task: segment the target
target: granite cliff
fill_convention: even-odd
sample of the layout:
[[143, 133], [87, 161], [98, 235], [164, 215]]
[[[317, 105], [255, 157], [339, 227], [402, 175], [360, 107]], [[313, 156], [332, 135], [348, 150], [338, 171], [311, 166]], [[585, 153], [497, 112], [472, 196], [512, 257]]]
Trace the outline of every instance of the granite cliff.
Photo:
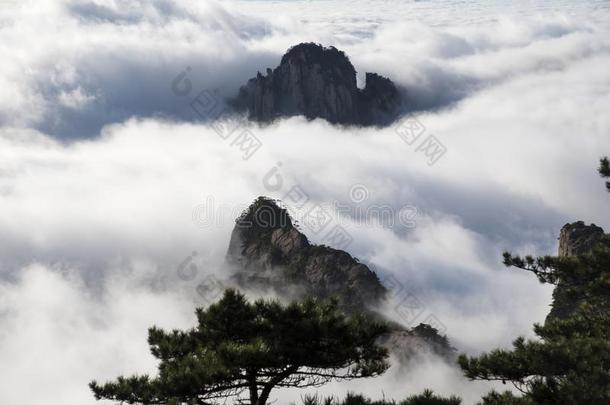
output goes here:
[[[605, 234], [603, 229], [595, 224], [587, 225], [582, 221], [578, 221], [573, 223], [568, 223], [563, 226], [560, 232], [558, 252], [558, 257], [568, 257], [581, 256], [590, 253], [596, 244], [601, 241]], [[552, 308], [547, 318], [548, 319], [556, 317], [560, 318], [564, 318], [572, 314], [579, 305], [581, 301], [580, 297], [574, 295], [569, 288], [566, 288], [560, 281], [555, 288], [553, 292], [553, 301]]]
[[573, 223], [569, 223], [563, 226], [560, 232], [558, 255], [562, 257], [583, 255], [591, 251], [596, 243], [599, 242], [604, 234], [604, 230], [595, 224], [587, 225], [582, 221], [578, 221]]
[[[383, 317], [378, 311], [386, 300], [387, 291], [373, 271], [346, 252], [326, 246], [312, 244], [293, 222], [287, 210], [276, 201], [265, 197], [259, 197], [239, 217], [232, 232], [226, 259], [233, 272], [233, 278], [239, 288], [261, 290], [275, 293], [287, 299], [296, 299], [308, 296], [323, 298], [335, 297], [347, 312], [368, 312], [374, 316]], [[436, 329], [423, 323], [412, 329], [391, 322], [392, 332], [382, 338], [382, 343], [405, 364], [416, 354], [432, 353], [448, 359], [455, 357], [455, 351], [445, 336], [440, 335]]]
[[231, 237], [226, 261], [236, 270], [235, 277], [239, 284], [260, 289], [272, 289], [281, 293], [299, 296], [312, 295], [319, 297], [337, 297], [342, 305], [350, 310], [365, 310], [377, 307], [385, 297], [386, 291], [375, 273], [344, 251], [325, 246], [311, 244], [305, 235], [296, 228], [288, 212], [274, 201], [260, 196], [237, 220]]
[[249, 118], [261, 122], [270, 122], [277, 118], [302, 115], [309, 119], [322, 118], [334, 124], [369, 126], [374, 125], [387, 125], [396, 118], [401, 102], [400, 94], [391, 80], [374, 73], [365, 73], [365, 86], [362, 90], [357, 87], [356, 70], [346, 55], [341, 51], [333, 47], [325, 47], [312, 43], [302, 43], [289, 49], [282, 58], [279, 66], [274, 69], [267, 68], [266, 75], [259, 73], [240, 88], [239, 93], [232, 103], [238, 110], [247, 111]]

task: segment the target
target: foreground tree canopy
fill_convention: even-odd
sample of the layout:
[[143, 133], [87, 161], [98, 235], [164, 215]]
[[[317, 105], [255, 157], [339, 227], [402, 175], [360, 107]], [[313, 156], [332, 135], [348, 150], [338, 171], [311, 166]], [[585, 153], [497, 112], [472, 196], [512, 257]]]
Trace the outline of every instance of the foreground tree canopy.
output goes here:
[[[606, 234], [591, 252], [575, 257], [518, 257], [505, 252], [504, 261], [505, 265], [533, 272], [540, 282], [557, 285], [553, 307], [562, 307], [562, 314], [567, 306], [570, 312], [561, 316], [549, 316], [543, 325], [535, 324], [534, 330], [539, 339], [530, 341], [523, 338], [515, 339], [513, 350], [496, 350], [478, 357], [461, 356], [459, 362], [467, 377], [479, 380], [496, 380], [513, 383], [525, 395], [519, 399], [509, 393], [499, 394], [493, 393], [484, 398], [484, 404], [520, 404], [605, 405], [610, 404], [610, 238]], [[602, 177], [610, 177], [609, 161], [605, 157], [601, 162], [599, 171]], [[610, 183], [606, 185], [610, 192]]]
[[377, 338], [388, 330], [386, 325], [362, 316], [347, 316], [339, 309], [336, 301], [311, 299], [285, 306], [276, 301], [259, 300], [253, 303], [247, 301], [243, 295], [234, 290], [227, 290], [221, 300], [206, 309], [197, 309], [198, 326], [188, 331], [174, 330], [170, 332], [153, 327], [149, 331], [148, 341], [152, 354], [160, 360], [158, 377], [145, 376], [119, 377], [116, 381], [100, 384], [95, 381], [89, 383], [96, 399], [108, 399], [131, 403], [160, 404], [210, 404], [228, 397], [240, 399], [246, 394], [250, 404], [265, 405], [274, 387], [309, 387], [321, 385], [333, 379], [349, 379], [377, 376], [387, 369], [387, 351], [376, 344]]

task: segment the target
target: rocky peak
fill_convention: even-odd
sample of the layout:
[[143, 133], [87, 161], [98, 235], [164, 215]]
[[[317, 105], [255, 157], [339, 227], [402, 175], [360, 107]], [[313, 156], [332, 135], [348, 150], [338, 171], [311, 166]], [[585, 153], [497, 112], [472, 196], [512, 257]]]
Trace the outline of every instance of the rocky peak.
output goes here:
[[263, 197], [258, 197], [236, 220], [236, 224], [232, 232], [227, 255], [227, 261], [241, 270], [252, 271], [271, 270], [274, 266], [283, 264], [287, 256], [301, 253], [310, 246], [309, 241], [293, 224], [289, 214], [284, 208], [280, 207], [276, 201]]
[[560, 232], [558, 255], [561, 256], [575, 256], [585, 254], [591, 251], [593, 247], [604, 235], [604, 230], [595, 224], [587, 225], [582, 221], [578, 221], [573, 223], [569, 223], [563, 226]]
[[343, 82], [348, 85], [356, 85], [356, 70], [345, 53], [333, 47], [325, 47], [312, 43], [301, 43], [289, 49], [281, 59], [280, 66], [284, 68], [289, 67], [295, 68], [306, 67], [313, 67], [327, 79], [336, 82]]
[[357, 88], [356, 71], [346, 55], [341, 51], [333, 47], [325, 47], [312, 43], [302, 43], [289, 49], [282, 58], [279, 66], [272, 70], [268, 68], [266, 75], [259, 73], [240, 88], [239, 93], [233, 104], [239, 109], [247, 111], [250, 119], [261, 122], [270, 122], [277, 118], [302, 115], [309, 119], [322, 118], [332, 123], [351, 125], [386, 125], [396, 118], [401, 102], [399, 93], [392, 81], [373, 73], [367, 73], [365, 86], [362, 90]]
[[[234, 279], [240, 288], [270, 290], [284, 297], [297, 299], [307, 295], [323, 298], [332, 296], [338, 299], [343, 308], [348, 312], [365, 311], [381, 316], [377, 312], [387, 295], [387, 291], [373, 271], [346, 252], [326, 246], [312, 244], [293, 222], [288, 212], [278, 201], [260, 196], [238, 217], [231, 235], [226, 261], [232, 267]], [[417, 354], [433, 353], [447, 359], [453, 359], [455, 352], [446, 337], [441, 335], [432, 326], [421, 324], [411, 330], [391, 322], [391, 331], [379, 341], [396, 355], [401, 363], [407, 363]]]
[[445, 335], [441, 335], [437, 329], [427, 324], [422, 323], [410, 330], [395, 330], [381, 338], [380, 343], [396, 356], [400, 364], [409, 364], [414, 357], [425, 355], [433, 354], [450, 361], [455, 361], [456, 357], [456, 349], [452, 347], [449, 341]]
[[[558, 254], [561, 257], [579, 256], [591, 252], [594, 246], [601, 240], [604, 235], [604, 230], [595, 224], [587, 225], [582, 221], [578, 221], [573, 223], [569, 223], [563, 226], [560, 232]], [[553, 304], [547, 320], [557, 318], [564, 318], [574, 313], [580, 304], [581, 300], [580, 297], [575, 297], [573, 293], [563, 283], [559, 282], [556, 286], [553, 292]]]
[[390, 123], [395, 117], [395, 113], [400, 98], [397, 90], [393, 82], [389, 79], [375, 73], [366, 73], [366, 86], [360, 93], [361, 112], [360, 113], [364, 122], [373, 123]]
[[345, 308], [352, 310], [363, 310], [380, 304], [386, 292], [375, 273], [344, 251], [321, 245], [314, 245], [309, 242], [306, 236], [295, 227], [287, 211], [276, 201], [260, 196], [236, 221], [227, 252], [227, 261], [233, 268], [236, 281], [241, 285], [266, 289], [270, 288], [280, 293], [311, 295], [321, 297], [335, 296]]

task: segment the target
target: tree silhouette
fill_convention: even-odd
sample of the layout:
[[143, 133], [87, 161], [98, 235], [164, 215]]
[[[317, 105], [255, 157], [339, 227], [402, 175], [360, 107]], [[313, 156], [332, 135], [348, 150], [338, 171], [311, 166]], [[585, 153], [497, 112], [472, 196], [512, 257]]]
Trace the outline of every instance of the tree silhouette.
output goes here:
[[333, 379], [341, 380], [377, 376], [387, 369], [387, 351], [376, 344], [377, 338], [388, 330], [386, 325], [363, 316], [348, 316], [340, 310], [336, 301], [311, 299], [287, 305], [274, 301], [259, 300], [253, 303], [247, 301], [242, 294], [234, 290], [227, 290], [221, 300], [205, 309], [196, 309], [198, 326], [188, 331], [175, 330], [168, 332], [154, 327], [150, 329], [148, 341], [153, 355], [160, 360], [158, 377], [145, 376], [119, 377], [116, 381], [100, 384], [95, 381], [89, 383], [96, 399], [109, 399], [128, 403], [163, 404], [210, 404], [223, 398], [234, 397], [240, 402], [248, 398], [251, 405], [266, 405], [272, 389], [278, 387], [308, 387], [319, 386]]
[[[531, 272], [542, 282], [561, 286], [562, 294], [556, 296], [552, 307], [569, 307], [570, 311], [561, 316], [549, 316], [543, 325], [534, 324], [534, 330], [539, 339], [527, 340], [521, 337], [514, 341], [512, 350], [497, 349], [477, 357], [460, 356], [459, 363], [468, 378], [480, 380], [496, 380], [511, 383], [525, 395], [519, 398], [509, 393], [500, 394], [492, 393], [484, 398], [483, 404], [522, 404], [605, 405], [610, 404], [610, 237], [606, 234], [591, 251], [581, 255], [566, 257], [522, 257], [504, 253], [504, 264]], [[607, 157], [600, 160], [599, 174], [605, 178], [610, 177], [610, 165]], [[610, 184], [605, 183], [609, 192]]]

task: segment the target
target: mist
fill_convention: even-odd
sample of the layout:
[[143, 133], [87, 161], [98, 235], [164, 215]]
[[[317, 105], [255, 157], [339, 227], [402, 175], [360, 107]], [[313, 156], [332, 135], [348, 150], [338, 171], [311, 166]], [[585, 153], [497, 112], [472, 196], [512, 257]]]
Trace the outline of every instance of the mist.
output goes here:
[[[308, 207], [323, 205], [352, 238], [345, 250], [377, 271], [382, 279], [396, 279], [399, 292], [384, 310], [389, 317], [410, 327], [433, 316], [459, 352], [474, 354], [508, 345], [519, 335], [532, 336], [532, 323], [545, 320], [552, 290], [529, 275], [503, 267], [501, 252], [556, 254], [559, 229], [567, 222], [582, 220], [610, 228], [607, 196], [596, 173], [598, 159], [610, 150], [610, 98], [608, 5], [594, 2], [518, 2], [510, 7], [499, 2], [356, 2], [260, 1], [70, 1], [4, 2], [0, 6], [0, 42], [5, 56], [0, 66], [0, 280], [0, 402], [94, 404], [87, 382], [157, 369], [146, 343], [147, 327], [186, 328], [195, 325], [194, 306], [209, 304], [217, 296], [201, 294], [201, 282], [228, 283], [223, 261], [235, 219], [260, 194], [281, 200], [291, 208], [290, 191], [296, 186], [308, 196]], [[342, 127], [294, 116], [264, 127], [225, 115], [227, 100], [256, 72], [275, 67], [287, 48], [305, 40], [334, 46], [346, 52], [362, 79], [369, 70], [391, 77], [406, 97], [408, 111], [393, 125], [382, 129]], [[399, 399], [429, 387], [441, 393], [462, 395], [466, 404], [475, 403], [492, 385], [466, 381], [457, 369], [436, 358], [424, 358], [417, 370], [393, 368], [378, 380], [352, 384], [329, 384], [319, 393], [340, 396], [349, 390]], [[406, 121], [415, 120], [445, 148], [442, 155], [433, 159], [401, 136]], [[228, 128], [250, 132], [261, 142], [252, 155], [221, 135]], [[404, 292], [415, 295], [423, 308], [417, 318], [406, 320], [395, 310]], [[213, 97], [215, 110], [203, 115], [192, 106], [202, 95]], [[297, 403], [303, 391], [276, 391], [274, 399]], [[392, 222], [378, 221], [375, 208], [391, 207]], [[196, 272], [185, 278], [179, 274], [185, 259], [195, 262]], [[323, 234], [302, 228], [312, 242], [330, 244]]]

